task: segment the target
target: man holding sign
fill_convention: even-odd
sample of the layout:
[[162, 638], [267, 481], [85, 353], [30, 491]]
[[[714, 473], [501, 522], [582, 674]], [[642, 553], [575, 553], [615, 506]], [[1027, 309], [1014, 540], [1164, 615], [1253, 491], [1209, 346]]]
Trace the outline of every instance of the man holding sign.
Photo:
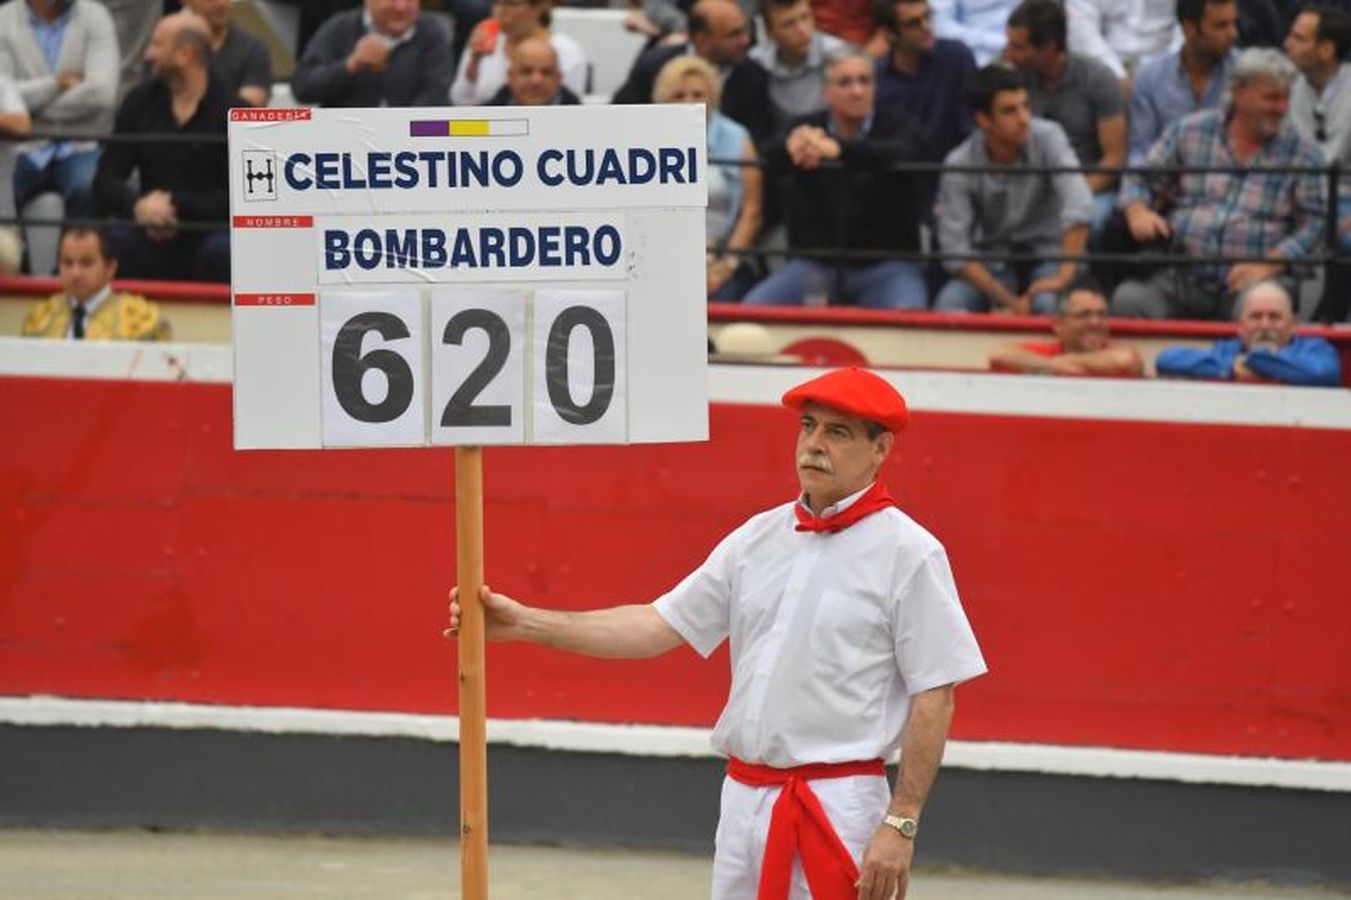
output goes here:
[[[936, 539], [899, 509], [876, 475], [909, 418], [905, 400], [887, 381], [853, 367], [830, 372], [787, 391], [782, 402], [800, 414], [796, 459], [801, 498], [754, 516], [722, 541], [702, 565], [656, 602], [580, 612], [541, 610], [483, 590], [488, 638], [522, 640], [598, 657], [647, 658], [687, 643], [705, 657], [730, 637], [732, 678], [728, 701], [713, 732], [714, 747], [729, 758], [716, 843], [712, 892], [713, 898], [888, 898], [905, 895], [920, 814], [938, 769], [953, 710], [954, 685], [985, 672], [985, 663], [961, 607], [944, 549]], [[895, 790], [888, 789], [883, 762], [900, 747], [901, 761]], [[460, 607], [452, 591], [449, 635], [458, 630]]]

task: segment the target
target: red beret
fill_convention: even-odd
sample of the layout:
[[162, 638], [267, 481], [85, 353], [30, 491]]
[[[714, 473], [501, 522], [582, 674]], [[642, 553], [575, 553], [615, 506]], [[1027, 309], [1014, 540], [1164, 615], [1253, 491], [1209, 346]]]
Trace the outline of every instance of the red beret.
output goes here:
[[893, 433], [905, 429], [910, 415], [904, 398], [888, 381], [869, 371], [856, 367], [833, 370], [786, 391], [782, 399], [784, 406], [800, 411], [807, 402], [816, 402], [860, 418], [876, 422]]

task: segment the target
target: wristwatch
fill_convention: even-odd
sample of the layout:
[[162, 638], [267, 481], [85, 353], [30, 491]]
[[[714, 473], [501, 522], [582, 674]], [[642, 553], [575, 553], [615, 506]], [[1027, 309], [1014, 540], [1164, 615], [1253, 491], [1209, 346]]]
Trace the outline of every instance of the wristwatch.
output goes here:
[[883, 823], [893, 828], [903, 836], [911, 839], [915, 838], [918, 828], [918, 823], [916, 819], [890, 814], [884, 816]]

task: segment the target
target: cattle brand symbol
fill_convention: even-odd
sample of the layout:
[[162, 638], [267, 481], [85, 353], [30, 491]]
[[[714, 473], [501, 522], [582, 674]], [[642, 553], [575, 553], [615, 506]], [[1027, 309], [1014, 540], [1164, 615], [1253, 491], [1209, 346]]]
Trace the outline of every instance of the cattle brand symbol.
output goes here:
[[275, 157], [271, 151], [243, 151], [244, 168], [243, 172], [244, 186], [243, 199], [247, 201], [273, 200], [277, 198], [276, 184]]

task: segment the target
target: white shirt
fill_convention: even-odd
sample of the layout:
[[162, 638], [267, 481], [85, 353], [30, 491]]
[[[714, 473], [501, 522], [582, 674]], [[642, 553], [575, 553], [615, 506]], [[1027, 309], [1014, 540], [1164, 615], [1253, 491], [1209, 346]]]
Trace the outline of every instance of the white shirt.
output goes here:
[[[729, 637], [732, 674], [728, 701], [711, 735], [715, 750], [744, 760], [784, 768], [807, 764], [890, 758], [898, 748], [911, 694], [970, 679], [987, 669], [961, 605], [943, 547], [933, 536], [895, 507], [882, 510], [835, 534], [797, 532], [792, 502], [753, 517], [723, 540], [701, 566], [653, 604], [656, 610], [699, 654], [707, 656]], [[844, 509], [862, 492], [837, 504]]]
[[[505, 35], [499, 34], [492, 53], [480, 58], [477, 82], [469, 82], [466, 75], [472, 52], [468, 46], [461, 55], [450, 93], [451, 104], [459, 106], [481, 105], [488, 102], [505, 83], [509, 62], [507, 55]], [[580, 98], [586, 95], [589, 63], [583, 48], [576, 40], [564, 34], [550, 33], [550, 43], [557, 56], [563, 83]]]
[[1069, 0], [1067, 5], [1068, 49], [1072, 52], [1092, 57], [1110, 68], [1117, 79], [1125, 79], [1128, 67], [1132, 70], [1145, 58], [1163, 53], [1180, 46], [1182, 37], [1176, 18], [1176, 0]]
[[[1291, 87], [1289, 103], [1288, 120], [1305, 139], [1318, 145], [1328, 163], [1341, 163], [1344, 172], [1339, 179], [1339, 195], [1344, 199], [1351, 197], [1351, 174], [1345, 171], [1351, 164], [1351, 63], [1343, 63], [1324, 86], [1322, 92], [1316, 92], [1306, 77], [1298, 76]], [[1322, 140], [1319, 140], [1318, 119], [1322, 120]]]
[[[111, 295], [111, 285], [106, 286], [92, 296], [83, 304], [85, 312], [84, 324], [87, 330], [90, 321], [95, 313]], [[72, 312], [72, 318], [65, 331], [65, 337], [74, 338], [74, 309], [81, 304], [73, 296], [67, 295], [66, 300]]]

